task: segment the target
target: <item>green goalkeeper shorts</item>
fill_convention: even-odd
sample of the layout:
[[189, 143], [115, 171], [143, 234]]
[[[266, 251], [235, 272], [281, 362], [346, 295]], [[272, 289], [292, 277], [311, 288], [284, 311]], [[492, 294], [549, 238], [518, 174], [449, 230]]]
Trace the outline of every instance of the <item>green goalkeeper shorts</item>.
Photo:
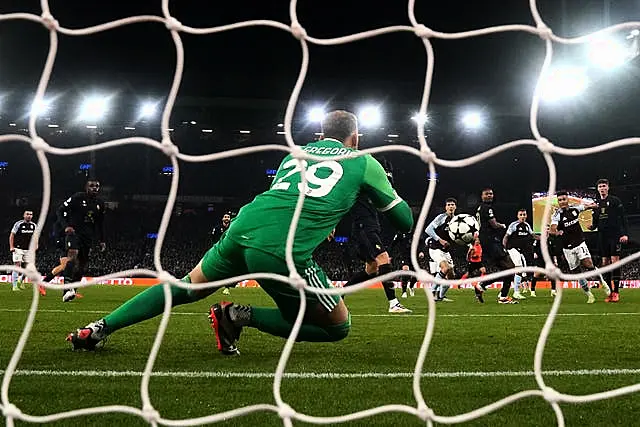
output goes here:
[[[274, 273], [289, 277], [289, 272], [285, 260], [270, 253], [241, 245], [225, 234], [204, 256], [202, 260], [202, 270], [208, 281], [213, 281], [253, 273]], [[299, 291], [288, 283], [260, 278], [258, 281], [262, 289], [270, 295], [282, 313], [284, 318], [292, 321], [298, 314], [300, 298]], [[306, 281], [308, 286], [319, 288], [332, 288], [333, 285], [319, 265], [312, 259], [299, 260], [294, 259], [297, 271]], [[319, 303], [329, 312], [333, 311], [340, 300], [340, 295], [323, 295], [315, 294], [305, 291], [307, 306], [307, 310], [312, 309]]]

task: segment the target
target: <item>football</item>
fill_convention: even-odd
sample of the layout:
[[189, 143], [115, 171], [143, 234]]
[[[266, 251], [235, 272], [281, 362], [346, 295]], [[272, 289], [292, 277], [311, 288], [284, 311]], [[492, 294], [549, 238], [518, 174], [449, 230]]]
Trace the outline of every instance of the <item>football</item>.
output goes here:
[[452, 218], [448, 225], [448, 233], [452, 241], [461, 245], [466, 245], [472, 243], [474, 238], [474, 234], [479, 231], [479, 224], [474, 216], [467, 214], [458, 214]]

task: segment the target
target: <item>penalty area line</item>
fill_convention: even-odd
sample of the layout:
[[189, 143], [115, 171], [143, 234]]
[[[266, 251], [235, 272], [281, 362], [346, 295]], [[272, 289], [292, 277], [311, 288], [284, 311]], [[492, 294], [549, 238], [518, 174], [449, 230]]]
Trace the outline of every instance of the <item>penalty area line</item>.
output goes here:
[[[359, 372], [351, 373], [329, 372], [292, 372], [283, 374], [286, 379], [382, 379], [405, 378], [412, 378], [414, 374], [410, 372]], [[234, 372], [212, 371], [160, 371], [151, 373], [151, 377], [170, 378], [223, 378], [228, 379], [232, 378], [249, 379], [271, 379], [275, 377], [274, 372]], [[54, 370], [17, 370], [13, 376], [70, 377], [142, 377], [143, 371], [125, 371], [107, 370], [103, 371], [89, 370], [76, 370], [72, 371]], [[456, 371], [454, 372], [425, 372], [420, 375], [424, 378], [460, 378], [479, 377], [488, 378], [511, 377], [534, 377], [534, 371]], [[605, 376], [628, 375], [640, 375], [640, 369], [585, 369], [581, 370], [551, 370], [542, 372], [544, 376]], [[0, 370], [0, 375], [4, 374], [5, 370]]]

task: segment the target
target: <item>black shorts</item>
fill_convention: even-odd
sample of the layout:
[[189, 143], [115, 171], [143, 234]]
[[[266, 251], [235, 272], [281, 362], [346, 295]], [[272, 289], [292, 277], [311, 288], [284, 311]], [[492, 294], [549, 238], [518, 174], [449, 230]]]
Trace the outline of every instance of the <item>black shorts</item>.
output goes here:
[[522, 252], [522, 254], [524, 257], [526, 264], [526, 266], [533, 266], [535, 265], [537, 260], [534, 260], [534, 253], [530, 251], [524, 251], [526, 252]]
[[[527, 265], [535, 266], [537, 267], [544, 268], [546, 267], [544, 258], [541, 252], [537, 254], [537, 258], [532, 259], [532, 264], [529, 264], [529, 262], [527, 259]], [[553, 253], [549, 255], [553, 258]]]
[[88, 258], [91, 246], [91, 242], [79, 236], [75, 233], [70, 233], [68, 234], [64, 234], [58, 238], [56, 242], [58, 249], [60, 253], [60, 257], [67, 257], [69, 250], [78, 250], [78, 259], [85, 260]]
[[494, 263], [499, 261], [509, 256], [506, 250], [500, 241], [493, 239], [492, 240], [481, 242], [483, 259], [489, 263]]
[[481, 274], [481, 270], [484, 266], [484, 262], [470, 262], [472, 261], [468, 262], [468, 277], [480, 277], [482, 273]]
[[598, 243], [600, 256], [602, 257], [621, 256], [621, 250], [620, 235], [615, 234], [611, 234], [599, 233], [598, 238]]
[[386, 251], [383, 245], [378, 231], [361, 227], [355, 229], [353, 233], [353, 239], [355, 242], [358, 256], [362, 261], [369, 262], [374, 261], [378, 256]]

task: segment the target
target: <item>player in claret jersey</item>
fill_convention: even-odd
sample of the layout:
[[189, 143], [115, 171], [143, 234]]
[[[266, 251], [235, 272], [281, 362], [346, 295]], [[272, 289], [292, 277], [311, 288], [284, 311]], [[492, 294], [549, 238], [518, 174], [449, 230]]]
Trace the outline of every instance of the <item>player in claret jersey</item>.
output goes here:
[[[568, 192], [564, 191], [556, 192], [559, 208], [552, 217], [549, 234], [561, 237], [563, 251], [571, 272], [574, 273], [579, 273], [581, 267], [588, 271], [596, 270], [591, 258], [590, 253], [586, 244], [580, 223], [579, 214], [587, 208], [597, 208], [596, 204], [569, 206]], [[590, 289], [587, 280], [581, 279], [579, 282], [588, 299], [586, 303], [591, 303], [595, 302], [595, 298]], [[604, 279], [600, 276], [601, 283], [604, 283]]]
[[[297, 160], [290, 154], [283, 159], [270, 188], [241, 209], [227, 231], [182, 281], [190, 283], [204, 283], [252, 273], [269, 272], [288, 277], [290, 273], [285, 260], [285, 243], [300, 191], [306, 195], [295, 234], [292, 253], [295, 267], [308, 286], [324, 289], [333, 287], [330, 281], [312, 258], [312, 253], [330, 234], [340, 220], [351, 209], [359, 193], [365, 193], [377, 210], [387, 215], [392, 224], [401, 231], [409, 231], [414, 224], [411, 209], [394, 191], [382, 166], [370, 155], [355, 157], [358, 146], [358, 129], [356, 116], [346, 111], [333, 111], [325, 116], [322, 124], [324, 139], [302, 146], [305, 152], [323, 157], [345, 155], [350, 157], [343, 160], [304, 160], [306, 186], [301, 183], [301, 169]], [[209, 313], [218, 349], [223, 354], [238, 354], [237, 343], [243, 327], [252, 327], [272, 335], [287, 338], [290, 334], [301, 303], [299, 290], [288, 283], [270, 279], [260, 279], [260, 285], [274, 301], [277, 307], [254, 307], [225, 302], [214, 304]], [[75, 349], [92, 349], [110, 333], [161, 314], [164, 308], [164, 290], [162, 284], [145, 290], [105, 317], [69, 334], [68, 339]], [[346, 338], [351, 326], [350, 315], [341, 297], [316, 294], [306, 291], [306, 315], [297, 337], [297, 341], [325, 342], [338, 341]], [[216, 290], [211, 288], [188, 290], [171, 286], [172, 306], [200, 301]]]
[[[10, 252], [12, 253], [12, 259], [15, 265], [19, 267], [25, 267], [28, 262], [28, 250], [31, 239], [36, 229], [36, 224], [32, 221], [33, 215], [33, 211], [27, 210], [23, 214], [23, 219], [15, 222], [11, 230], [9, 237]], [[18, 283], [22, 281], [17, 272], [12, 270], [12, 290], [15, 291], [19, 290]], [[45, 288], [40, 287], [41, 296], [46, 294]]]
[[[620, 260], [621, 250], [621, 245], [628, 241], [628, 225], [622, 202], [618, 197], [609, 194], [609, 181], [606, 179], [600, 179], [597, 183], [598, 197], [597, 201], [598, 207], [594, 212], [594, 218], [592, 228], [598, 230], [598, 235], [600, 254], [602, 258], [602, 265], [605, 266]], [[607, 284], [613, 283], [613, 291], [605, 302], [619, 302], [619, 285], [622, 271], [618, 268], [610, 272], [604, 273], [604, 277]]]

